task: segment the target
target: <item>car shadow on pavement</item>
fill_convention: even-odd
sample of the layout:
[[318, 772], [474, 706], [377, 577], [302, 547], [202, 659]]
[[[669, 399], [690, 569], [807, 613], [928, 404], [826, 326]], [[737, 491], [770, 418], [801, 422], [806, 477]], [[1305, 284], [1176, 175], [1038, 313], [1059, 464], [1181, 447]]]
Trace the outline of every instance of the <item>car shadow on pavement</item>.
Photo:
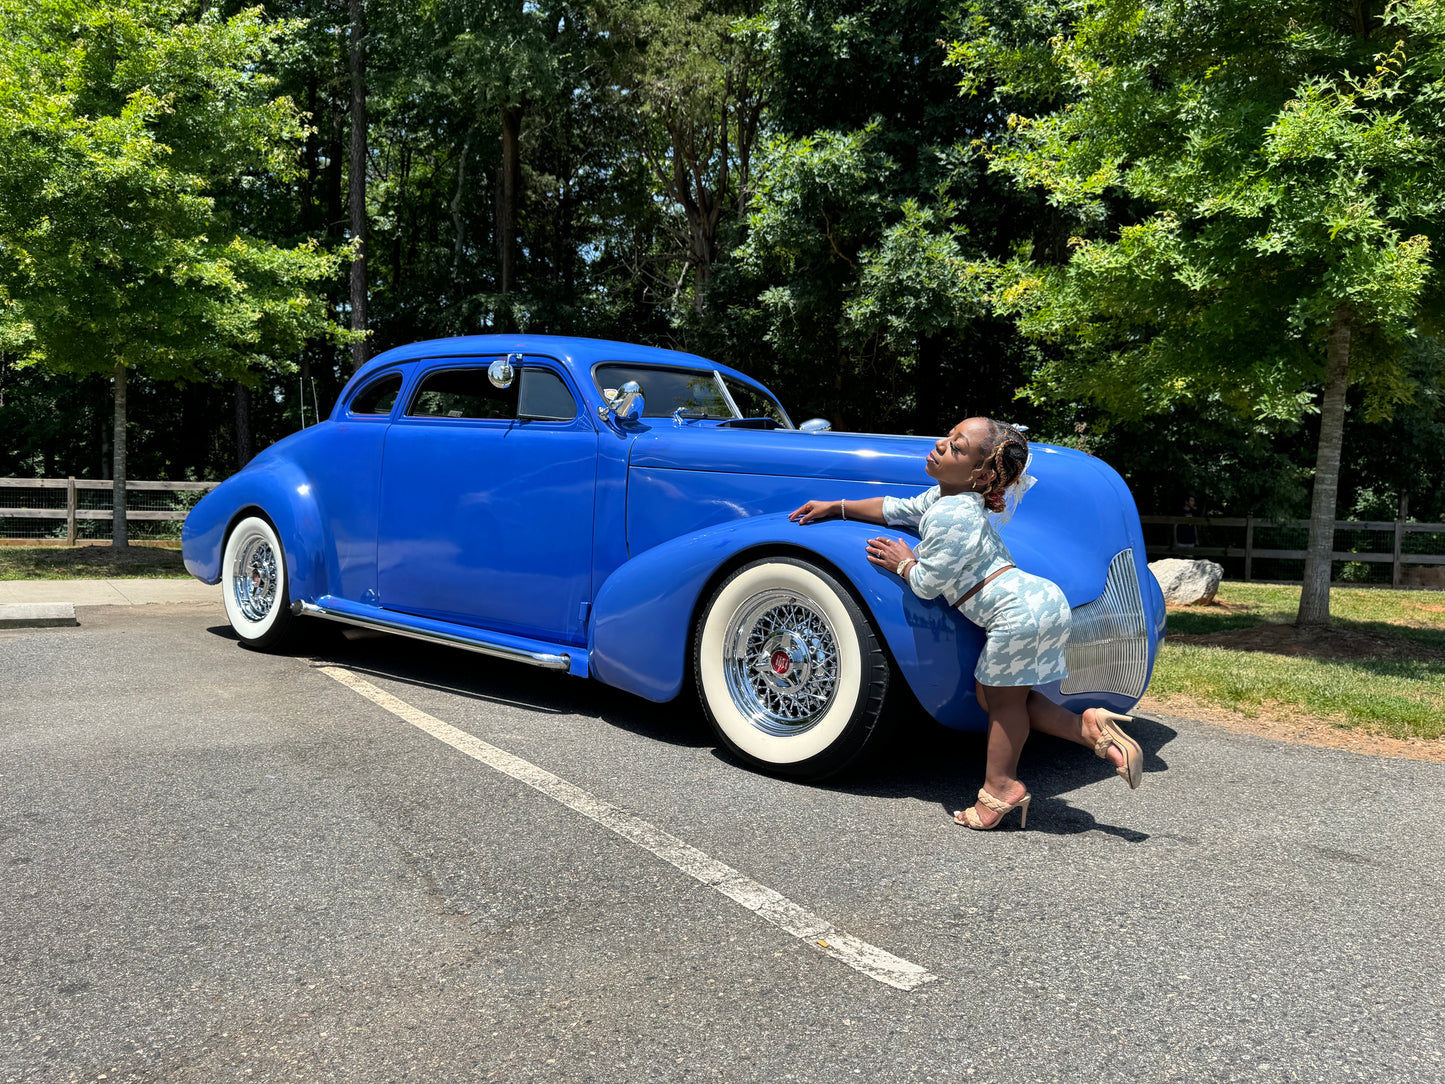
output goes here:
[[[825, 788], [855, 794], [937, 802], [941, 815], [951, 818], [954, 811], [969, 805], [983, 780], [986, 743], [985, 734], [950, 730], [926, 720], [909, 719], [892, 745], [866, 773], [819, 784]], [[1033, 734], [1024, 749], [1019, 770], [1032, 795], [1028, 830], [1061, 835], [1098, 831], [1132, 842], [1144, 842], [1149, 834], [1127, 827], [1099, 821], [1091, 812], [1068, 801], [1066, 795], [1102, 780], [1126, 788], [1111, 766], [1081, 746], [1042, 734]], [[1160, 751], [1176, 736], [1176, 730], [1148, 716], [1137, 714], [1128, 730], [1145, 752], [1142, 788], [1150, 785], [1152, 776], [1168, 770]]]
[[[672, 703], [654, 703], [599, 683], [455, 648], [380, 633], [348, 638], [337, 624], [310, 630], [280, 652], [319, 665], [337, 665], [363, 676], [441, 692], [476, 701], [514, 706], [554, 715], [572, 714], [589, 717], [647, 738], [680, 746], [696, 748], [710, 746], [714, 741], [694, 696], [687, 687]], [[227, 624], [207, 629], [219, 637], [236, 640], [238, 648], [247, 651]]]
[[[648, 739], [691, 749], [718, 746], [690, 684], [670, 703], [655, 703], [601, 684], [453, 648], [382, 634], [347, 639], [335, 625], [313, 630], [281, 653], [321, 665], [339, 665], [360, 675], [483, 702], [511, 705], [545, 713], [585, 716]], [[944, 817], [967, 804], [982, 782], [986, 742], [984, 734], [947, 729], [927, 718], [915, 703], [892, 708], [897, 735], [875, 758], [846, 774], [811, 785], [825, 791], [936, 802]], [[1149, 838], [1144, 832], [1099, 822], [1091, 813], [1065, 800], [1068, 793], [1107, 779], [1123, 787], [1108, 764], [1080, 746], [1035, 733], [1024, 749], [1019, 769], [1032, 794], [1029, 829], [1066, 836], [1096, 830], [1136, 843]], [[1160, 753], [1177, 731], [1150, 716], [1136, 715], [1129, 731], [1145, 751], [1143, 787], [1150, 784], [1150, 776], [1168, 769]], [[713, 748], [716, 759], [732, 768], [750, 771], [723, 748]], [[220, 638], [237, 640], [228, 624], [207, 629]]]

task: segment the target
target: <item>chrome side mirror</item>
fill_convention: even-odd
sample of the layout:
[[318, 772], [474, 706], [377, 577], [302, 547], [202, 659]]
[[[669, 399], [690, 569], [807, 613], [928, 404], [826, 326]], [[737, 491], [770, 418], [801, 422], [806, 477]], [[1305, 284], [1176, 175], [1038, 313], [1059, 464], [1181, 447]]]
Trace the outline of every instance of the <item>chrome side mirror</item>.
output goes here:
[[810, 432], [808, 433], [830, 431], [832, 427], [830, 422], [824, 418], [816, 417], [805, 421], [798, 428], [803, 432]]
[[639, 384], [634, 381], [629, 381], [621, 385], [614, 396], [610, 397], [607, 405], [598, 408], [599, 416], [606, 420], [609, 415], [620, 424], [629, 424], [637, 421], [642, 417], [645, 406], [645, 400]]
[[519, 364], [521, 360], [521, 355], [507, 355], [492, 362], [488, 368], [488, 377], [493, 386], [500, 389], [504, 389], [510, 386], [514, 379], [515, 373], [513, 358]]

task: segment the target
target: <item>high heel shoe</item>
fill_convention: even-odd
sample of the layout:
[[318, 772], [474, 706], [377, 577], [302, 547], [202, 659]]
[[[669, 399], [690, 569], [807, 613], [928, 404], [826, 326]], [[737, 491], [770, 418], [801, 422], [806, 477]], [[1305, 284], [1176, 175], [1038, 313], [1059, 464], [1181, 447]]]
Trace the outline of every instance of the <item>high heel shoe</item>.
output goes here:
[[1116, 767], [1116, 773], [1127, 782], [1131, 789], [1137, 789], [1142, 781], [1142, 770], [1143, 752], [1139, 744], [1122, 730], [1118, 724], [1134, 722], [1132, 718], [1100, 708], [1093, 708], [1099, 733], [1094, 749], [1095, 755], [1102, 759], [1108, 760], [1107, 750], [1112, 746], [1118, 747], [1124, 758], [1124, 763]]
[[985, 825], [973, 807], [955, 812], [954, 817], [955, 823], [966, 826], [971, 829], [985, 831], [998, 827], [1006, 814], [1017, 808], [1021, 811], [1020, 830], [1026, 827], [1027, 808], [1031, 800], [1031, 794], [1027, 793], [1017, 802], [1009, 803], [996, 798], [985, 789], [979, 789], [978, 799], [984, 806], [1000, 814], [992, 823]]

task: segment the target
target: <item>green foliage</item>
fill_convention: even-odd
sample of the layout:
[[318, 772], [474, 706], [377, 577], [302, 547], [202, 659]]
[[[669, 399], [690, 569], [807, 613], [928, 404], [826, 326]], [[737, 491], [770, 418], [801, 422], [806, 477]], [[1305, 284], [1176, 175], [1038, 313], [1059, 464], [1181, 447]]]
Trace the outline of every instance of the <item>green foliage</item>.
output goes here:
[[997, 101], [1019, 107], [992, 158], [992, 167], [1022, 186], [1039, 189], [1077, 223], [1069, 260], [1060, 266], [1014, 261], [997, 302], [1031, 335], [1065, 348], [1036, 373], [1029, 392], [1036, 400], [1088, 399], [1128, 418], [1211, 397], [1258, 418], [1293, 422], [1308, 409], [1321, 370], [1323, 330], [1342, 305], [1355, 313], [1354, 368], [1366, 385], [1368, 416], [1380, 419], [1415, 392], [1400, 350], [1436, 288], [1431, 241], [1445, 196], [1445, 148], [1438, 120], [1440, 37], [1432, 4], [1402, 3], [1364, 30], [1333, 24], [1312, 4], [1267, 5], [1221, 0], [1201, 5], [1105, 0], [1094, 4], [1029, 5], [1028, 33], [1037, 33], [1041, 11], [1051, 10], [1068, 31], [1020, 42], [1017, 24], [991, 20], [992, 5], [971, 4], [970, 34], [950, 52], [969, 90], [986, 94], [992, 78]]
[[258, 8], [224, 19], [213, 13], [194, 20], [180, 4], [157, 0], [121, 4], [96, 0], [0, 1], [0, 297], [6, 305], [0, 325], [26, 325], [49, 368], [74, 372], [111, 372], [117, 364], [172, 381], [247, 377], [259, 364], [287, 367], [305, 339], [331, 329], [311, 283], [331, 273], [336, 259], [313, 244], [282, 247], [253, 238], [217, 196], [290, 174], [304, 123], [292, 101], [276, 95], [256, 66], [295, 27], [264, 21]]
[[719, 353], [746, 357], [755, 370], [775, 380], [798, 414], [827, 413], [836, 424], [891, 431], [937, 432], [969, 412], [998, 413], [1033, 422], [1031, 411], [1020, 416], [1013, 400], [1030, 359], [1013, 326], [993, 318], [982, 301], [992, 292], [994, 273], [988, 262], [1038, 232], [1037, 198], [988, 173], [975, 143], [997, 120], [994, 106], [957, 96], [938, 45], [952, 18], [952, 7], [922, 0], [893, 3], [841, 0], [809, 5], [777, 0], [766, 11], [774, 27], [769, 95], [771, 132], [744, 236], [720, 289], [726, 296]]

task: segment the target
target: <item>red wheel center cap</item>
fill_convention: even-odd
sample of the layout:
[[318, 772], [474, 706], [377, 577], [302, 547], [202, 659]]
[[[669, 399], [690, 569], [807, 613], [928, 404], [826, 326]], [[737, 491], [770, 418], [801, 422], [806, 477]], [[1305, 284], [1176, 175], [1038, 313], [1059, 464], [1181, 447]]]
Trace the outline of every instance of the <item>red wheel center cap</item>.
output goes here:
[[787, 653], [782, 650], [777, 650], [771, 655], [770, 664], [775, 674], [782, 675], [787, 673], [791, 667], [791, 661]]

